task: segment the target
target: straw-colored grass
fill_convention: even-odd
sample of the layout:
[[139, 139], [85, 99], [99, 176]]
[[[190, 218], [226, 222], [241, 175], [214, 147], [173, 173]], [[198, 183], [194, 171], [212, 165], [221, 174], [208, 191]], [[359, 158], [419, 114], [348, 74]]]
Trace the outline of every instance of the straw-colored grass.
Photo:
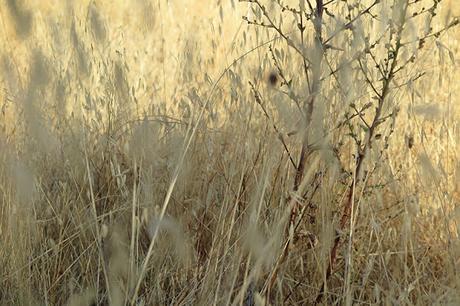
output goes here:
[[[0, 1], [0, 305], [349, 305], [354, 304], [397, 305], [460, 305], [460, 185], [458, 84], [457, 71], [459, 50], [457, 20], [460, 10], [455, 1], [323, 1], [200, 1], [164, 0], [110, 1]], [[318, 14], [318, 3], [325, 4], [328, 10]], [[378, 71], [387, 64], [388, 72], [383, 78]], [[392, 56], [399, 56], [392, 71]], [[425, 9], [434, 5], [435, 16]], [[376, 47], [367, 49], [365, 38]], [[348, 13], [354, 21], [346, 27]], [[297, 9], [306, 12], [300, 21]], [[406, 14], [400, 14], [410, 2]]]

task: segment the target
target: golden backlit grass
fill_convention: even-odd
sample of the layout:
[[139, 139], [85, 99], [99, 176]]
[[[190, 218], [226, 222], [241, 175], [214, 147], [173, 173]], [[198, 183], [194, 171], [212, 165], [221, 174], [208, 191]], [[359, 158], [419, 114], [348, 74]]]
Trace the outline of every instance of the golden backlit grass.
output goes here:
[[[300, 191], [293, 193], [294, 167], [301, 145], [299, 109], [283, 93], [281, 84], [270, 85], [269, 75], [277, 70], [268, 47], [283, 53], [281, 63], [301, 94], [307, 90], [300, 76], [302, 62], [277, 34], [265, 28], [249, 25], [241, 18], [256, 15], [245, 1], [23, 1], [1, 0], [0, 5], [0, 117], [0, 305], [206, 305], [308, 305], [314, 302], [325, 279], [331, 249], [336, 234], [344, 237], [333, 273], [327, 282], [323, 304], [456, 305], [460, 302], [460, 227], [460, 188], [458, 82], [458, 28], [452, 28], [437, 39], [429, 39], [407, 71], [392, 82], [391, 101], [400, 108], [387, 148], [380, 154], [384, 141], [376, 142], [355, 195], [351, 227], [342, 233], [335, 233], [352, 175], [356, 147], [346, 128], [335, 129], [326, 139], [337, 151], [321, 147], [308, 159]], [[338, 73], [337, 79], [351, 91], [346, 96], [334, 77], [324, 79], [311, 133], [322, 139], [321, 131], [337, 125], [352, 102], [361, 105], [372, 99], [363, 79], [353, 70]], [[287, 234], [288, 199], [297, 197], [302, 204], [302, 213], [286, 258], [281, 260]], [[442, 28], [444, 21], [460, 13], [455, 1], [441, 1], [435, 27]], [[425, 75], [407, 84], [398, 83], [421, 72]], [[271, 275], [276, 275], [270, 294], [264, 294]], [[274, 1], [266, 1], [271, 13], [279, 12]], [[330, 64], [340, 63], [341, 58], [330, 53]], [[332, 41], [342, 47], [352, 54], [345, 41]], [[381, 133], [388, 133], [391, 125], [385, 125]], [[254, 91], [259, 91], [261, 101], [257, 101]], [[333, 32], [332, 24], [324, 30]], [[416, 27], [424, 21], [416, 19]]]

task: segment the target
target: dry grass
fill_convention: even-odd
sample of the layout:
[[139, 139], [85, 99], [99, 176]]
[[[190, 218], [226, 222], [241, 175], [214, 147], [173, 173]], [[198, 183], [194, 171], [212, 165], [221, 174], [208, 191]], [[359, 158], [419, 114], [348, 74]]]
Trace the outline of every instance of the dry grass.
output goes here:
[[[304, 113], [293, 101], [305, 99], [311, 88], [305, 83], [302, 58], [273, 28], [251, 25], [241, 19], [264, 20], [254, 2], [207, 1], [26, 1], [0, 0], [0, 107], [0, 305], [310, 305], [316, 301], [325, 304], [460, 305], [460, 185], [458, 84], [457, 71], [459, 48], [457, 27], [428, 39], [420, 50], [417, 41], [402, 56], [401, 63], [415, 51], [416, 58], [388, 81], [389, 89], [381, 113], [388, 118], [371, 133], [361, 122], [371, 122], [377, 103], [365, 73], [381, 87], [369, 57], [344, 66], [364, 45], [359, 30], [375, 39], [385, 26], [365, 14], [356, 24], [358, 30], [330, 40], [333, 48], [323, 55], [322, 64], [309, 75], [319, 83], [306, 133], [302, 132]], [[314, 58], [314, 31], [309, 27], [301, 38], [289, 12], [281, 13], [277, 1], [263, 1], [277, 24], [284, 17], [283, 28], [297, 44], [305, 45], [306, 58]], [[431, 31], [441, 30], [460, 13], [454, 1], [440, 1]], [[403, 34], [405, 39], [423, 36], [425, 18], [412, 18]], [[357, 171], [357, 155], [369, 132], [374, 140], [366, 150], [366, 157]], [[322, 31], [326, 37], [340, 27], [326, 16]], [[332, 3], [330, 13], [345, 18], [346, 5]], [[343, 121], [352, 112], [370, 103], [363, 116]], [[375, 8], [380, 17], [391, 11], [386, 0]], [[385, 57], [390, 47], [381, 42], [375, 52], [376, 57]], [[340, 240], [336, 257], [331, 255], [337, 236]], [[302, 158], [302, 143], [313, 144]], [[298, 164], [304, 157], [305, 164], [299, 176]], [[420, 5], [429, 7], [434, 1], [424, 0]], [[284, 1], [295, 7], [299, 7], [299, 1]], [[342, 211], [350, 203], [350, 216]], [[331, 67], [342, 67], [331, 76]], [[347, 2], [370, 4], [372, 0]]]

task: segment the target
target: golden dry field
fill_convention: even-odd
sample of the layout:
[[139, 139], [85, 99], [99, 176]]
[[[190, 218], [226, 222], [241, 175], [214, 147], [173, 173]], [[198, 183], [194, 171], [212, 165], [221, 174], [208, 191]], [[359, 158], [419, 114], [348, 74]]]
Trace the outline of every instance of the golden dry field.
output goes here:
[[0, 305], [460, 305], [460, 89], [459, 72], [460, 3], [455, 0], [87, 0], [0, 0]]

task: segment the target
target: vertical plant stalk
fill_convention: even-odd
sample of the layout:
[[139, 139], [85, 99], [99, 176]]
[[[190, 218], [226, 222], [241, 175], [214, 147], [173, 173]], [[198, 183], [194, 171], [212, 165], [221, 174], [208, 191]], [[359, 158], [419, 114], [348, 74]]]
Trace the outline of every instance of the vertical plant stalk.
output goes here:
[[[315, 37], [314, 45], [317, 58], [317, 62], [313, 62], [311, 66], [312, 70], [312, 86], [310, 95], [304, 106], [305, 110], [305, 121], [304, 132], [301, 150], [295, 176], [293, 190], [295, 192], [297, 191], [303, 179], [306, 164], [309, 155], [308, 136], [308, 131], [311, 125], [315, 102], [320, 89], [322, 63], [324, 52], [322, 40], [322, 20], [324, 7], [323, 4], [323, 0], [316, 0], [316, 7], [314, 23]], [[298, 208], [298, 202], [294, 199], [290, 197], [289, 205], [291, 205], [291, 213], [289, 227], [292, 228], [296, 220]], [[301, 33], [303, 33], [303, 25], [301, 25]], [[309, 72], [305, 71], [307, 77]]]
[[[131, 209], [131, 238], [130, 245], [129, 268], [129, 273], [128, 275], [129, 279], [128, 286], [130, 286], [130, 282], [135, 278], [135, 264], [136, 260], [135, 255], [135, 250], [137, 247], [137, 243], [139, 240], [139, 227], [141, 223], [140, 217], [139, 219], [139, 223], [137, 222], [138, 208], [136, 204], [138, 200], [137, 197], [137, 183], [138, 175], [136, 159], [134, 159], [133, 165], [133, 169], [134, 175], [132, 196]], [[129, 290], [126, 290], [125, 297], [125, 303], [129, 302]]]
[[[110, 284], [107, 271], [107, 264], [104, 256], [102, 242], [102, 236], [99, 228], [95, 197], [94, 198], [94, 193], [91, 174], [90, 170], [88, 154], [85, 148], [85, 160], [88, 182], [89, 182], [90, 196], [91, 206], [95, 224], [95, 237], [96, 243], [99, 253], [99, 257], [102, 263], [102, 269], [105, 281], [106, 288], [108, 299], [109, 304], [111, 304]], [[98, 300], [98, 296], [99, 292], [96, 289], [96, 300]]]
[[405, 22], [407, 8], [408, 4], [405, 2], [403, 10], [401, 23], [399, 26], [396, 35], [396, 41], [394, 51], [388, 50], [388, 57], [392, 59], [391, 65], [383, 79], [383, 85], [381, 90], [378, 94], [378, 104], [371, 124], [370, 125], [364, 145], [358, 147], [358, 155], [355, 164], [355, 174], [351, 182], [348, 187], [348, 193], [343, 208], [342, 214], [340, 219], [339, 226], [334, 242], [329, 254], [329, 263], [327, 268], [325, 277], [315, 302], [317, 304], [321, 302], [324, 296], [326, 284], [332, 274], [337, 258], [337, 253], [342, 243], [340, 234], [346, 227], [351, 217], [351, 213], [354, 200], [354, 196], [355, 188], [358, 182], [363, 164], [369, 150], [372, 146], [372, 140], [375, 135], [376, 129], [384, 120], [382, 116], [383, 107], [386, 99], [390, 91], [390, 85], [395, 75], [399, 71], [396, 69], [398, 61], [397, 60], [402, 47], [401, 40], [401, 35]]
[[[324, 53], [322, 38], [322, 28], [324, 5], [322, 0], [316, 0], [316, 6], [314, 22], [315, 36], [314, 45], [317, 58], [317, 63], [311, 63], [312, 71], [312, 82], [310, 95], [303, 107], [305, 112], [304, 131], [301, 150], [299, 157], [299, 161], [296, 168], [294, 180], [293, 191], [296, 194], [304, 178], [305, 167], [309, 156], [308, 133], [311, 124], [316, 98], [319, 93], [321, 80], [321, 70]], [[294, 233], [299, 209], [299, 203], [296, 197], [289, 196], [288, 201], [290, 212], [289, 221], [287, 229], [288, 238], [284, 245], [282, 253], [271, 274], [265, 287], [267, 300], [269, 299], [271, 290], [276, 280], [281, 263], [287, 258]], [[306, 58], [302, 53], [304, 68], [308, 83], [309, 82]], [[303, 43], [303, 35], [304, 27], [302, 22], [299, 27], [301, 32], [302, 41]]]

